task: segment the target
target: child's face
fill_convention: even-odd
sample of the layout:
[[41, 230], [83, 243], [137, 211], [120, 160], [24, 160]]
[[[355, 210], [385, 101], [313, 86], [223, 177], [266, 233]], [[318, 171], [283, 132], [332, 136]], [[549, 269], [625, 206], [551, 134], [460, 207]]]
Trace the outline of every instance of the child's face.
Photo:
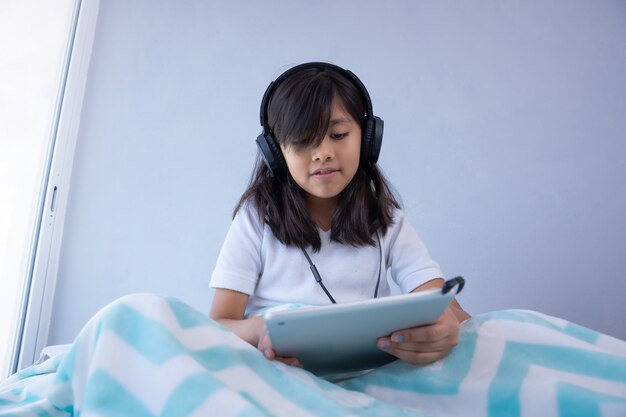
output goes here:
[[307, 199], [336, 199], [349, 183], [357, 172], [359, 165], [361, 141], [361, 129], [358, 123], [344, 110], [342, 106], [335, 102], [332, 108], [329, 128], [322, 142], [316, 147], [297, 148], [293, 146], [281, 146], [289, 171], [296, 182], [306, 193]]

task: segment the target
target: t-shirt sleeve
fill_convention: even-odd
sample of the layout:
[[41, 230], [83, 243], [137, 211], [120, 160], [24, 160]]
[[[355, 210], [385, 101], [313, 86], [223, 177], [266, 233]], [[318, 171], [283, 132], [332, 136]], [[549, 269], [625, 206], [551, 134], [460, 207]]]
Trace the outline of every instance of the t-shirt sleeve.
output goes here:
[[238, 291], [250, 295], [254, 293], [262, 268], [261, 250], [263, 235], [263, 225], [255, 208], [250, 202], [242, 206], [236, 214], [228, 231], [216, 262], [216, 266], [211, 277], [210, 286], [214, 288], [223, 288]]
[[402, 291], [403, 293], [407, 293], [424, 283], [433, 279], [444, 277], [441, 271], [438, 263], [433, 260], [430, 256], [427, 248], [414, 229], [405, 217], [404, 213], [400, 210], [396, 210], [394, 214], [394, 224], [388, 229], [386, 237], [387, 243], [387, 251], [386, 256], [387, 262], [387, 266], [390, 270], [392, 278]]

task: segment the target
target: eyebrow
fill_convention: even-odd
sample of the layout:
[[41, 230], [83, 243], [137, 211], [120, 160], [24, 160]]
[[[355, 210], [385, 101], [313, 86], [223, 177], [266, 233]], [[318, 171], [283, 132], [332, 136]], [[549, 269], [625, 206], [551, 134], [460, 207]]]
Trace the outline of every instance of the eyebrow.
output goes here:
[[338, 124], [350, 124], [351, 122], [350, 120], [344, 117], [339, 117], [341, 118], [338, 118], [330, 120], [329, 124], [330, 126], [334, 126]]

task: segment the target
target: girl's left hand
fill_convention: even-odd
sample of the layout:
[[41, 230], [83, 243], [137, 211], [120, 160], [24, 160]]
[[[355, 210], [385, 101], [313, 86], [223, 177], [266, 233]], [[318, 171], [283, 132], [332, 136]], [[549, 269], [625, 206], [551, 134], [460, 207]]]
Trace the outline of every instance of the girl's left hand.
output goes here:
[[445, 357], [453, 347], [459, 343], [460, 325], [458, 320], [449, 306], [435, 324], [428, 325], [396, 331], [391, 335], [386, 337], [382, 337], [377, 340], [377, 344], [378, 348], [412, 364], [423, 365], [437, 361]]

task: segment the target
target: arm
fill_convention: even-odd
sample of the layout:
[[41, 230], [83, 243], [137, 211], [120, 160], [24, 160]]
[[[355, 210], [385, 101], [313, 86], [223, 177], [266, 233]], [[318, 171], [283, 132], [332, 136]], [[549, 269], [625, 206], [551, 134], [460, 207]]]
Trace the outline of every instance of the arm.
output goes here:
[[[397, 357], [413, 364], [426, 364], [434, 362], [443, 358], [449, 353], [451, 349], [459, 343], [460, 323], [470, 317], [454, 299], [436, 323], [429, 325], [412, 328], [394, 332], [391, 336], [379, 338], [377, 343], [380, 348]], [[439, 278], [429, 281], [413, 290], [415, 292], [433, 288], [441, 288], [444, 280]]]
[[209, 316], [214, 320], [228, 328], [239, 337], [252, 345], [257, 346], [259, 341], [259, 336], [264, 327], [264, 323], [262, 317], [255, 317], [244, 319], [245, 309], [247, 305], [249, 297], [247, 294], [232, 290], [220, 288], [216, 288]]
[[270, 360], [278, 360], [289, 365], [303, 367], [296, 358], [277, 357], [273, 349], [264, 321], [262, 317], [258, 317], [244, 318], [245, 309], [247, 305], [249, 297], [247, 294], [227, 289], [217, 288], [211, 305], [210, 318], [230, 329], [234, 333], [242, 339], [256, 347]]

